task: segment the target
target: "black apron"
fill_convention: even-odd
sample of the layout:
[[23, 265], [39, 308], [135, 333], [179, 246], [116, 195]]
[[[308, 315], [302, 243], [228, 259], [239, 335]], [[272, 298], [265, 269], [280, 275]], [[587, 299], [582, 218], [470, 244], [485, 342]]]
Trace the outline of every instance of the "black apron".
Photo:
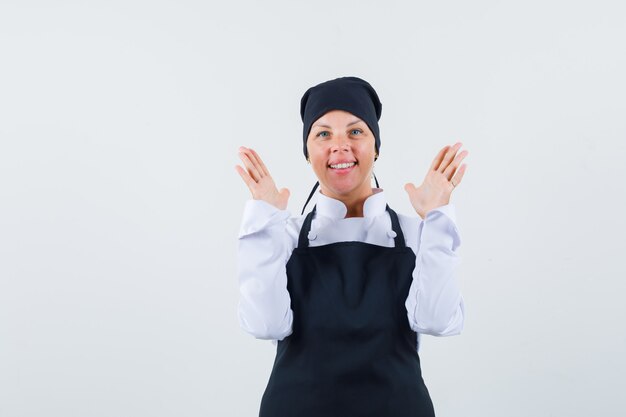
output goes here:
[[293, 320], [292, 334], [279, 341], [272, 371], [260, 405], [259, 417], [434, 417], [432, 400], [421, 376], [420, 359], [416, 349], [417, 335], [409, 326], [405, 304], [411, 283], [416, 257], [412, 249], [407, 246], [396, 213], [387, 205], [395, 235], [395, 247], [386, 247], [358, 241], [339, 242], [313, 247], [309, 246], [308, 236], [316, 207], [305, 218], [299, 236], [298, 246], [293, 251], [286, 265]]

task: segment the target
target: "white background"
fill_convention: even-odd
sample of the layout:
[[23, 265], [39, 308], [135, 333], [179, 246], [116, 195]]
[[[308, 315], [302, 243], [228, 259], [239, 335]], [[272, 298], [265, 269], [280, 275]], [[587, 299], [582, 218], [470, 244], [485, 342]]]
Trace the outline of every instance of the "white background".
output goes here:
[[418, 186], [438, 149], [459, 140], [469, 152], [465, 177], [453, 194], [461, 237], [459, 278], [468, 309], [463, 335], [444, 338], [424, 336], [421, 354], [424, 377], [439, 416], [623, 416], [623, 376], [626, 372], [625, 234], [626, 78], [626, 8], [622, 1], [315, 1], [212, 2], [202, 1], [3, 1], [0, 10], [0, 417], [255, 416], [274, 360], [275, 346], [241, 331], [237, 321], [236, 243], [243, 206], [251, 194], [235, 170], [240, 144], [257, 149], [279, 186], [291, 189], [289, 211], [298, 216], [316, 179], [303, 154], [299, 101], [307, 87], [339, 76], [356, 75], [372, 83], [384, 104], [380, 123], [382, 146], [375, 172], [391, 204], [398, 212], [414, 213], [402, 185], [412, 180]]

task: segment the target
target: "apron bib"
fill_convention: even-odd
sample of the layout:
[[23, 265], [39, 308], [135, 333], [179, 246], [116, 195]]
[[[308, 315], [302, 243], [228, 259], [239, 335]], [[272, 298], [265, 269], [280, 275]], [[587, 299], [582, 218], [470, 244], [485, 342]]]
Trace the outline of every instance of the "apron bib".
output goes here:
[[396, 212], [386, 205], [395, 233], [395, 247], [386, 247], [358, 241], [340, 242], [313, 247], [309, 246], [308, 235], [316, 207], [306, 216], [299, 237], [298, 245], [293, 251], [286, 265], [293, 320], [292, 334], [278, 342], [275, 360], [261, 403], [259, 417], [434, 417], [432, 400], [421, 376], [420, 360], [416, 347], [417, 334], [410, 327], [406, 313], [405, 303], [413, 277], [416, 257], [411, 248], [406, 246]]

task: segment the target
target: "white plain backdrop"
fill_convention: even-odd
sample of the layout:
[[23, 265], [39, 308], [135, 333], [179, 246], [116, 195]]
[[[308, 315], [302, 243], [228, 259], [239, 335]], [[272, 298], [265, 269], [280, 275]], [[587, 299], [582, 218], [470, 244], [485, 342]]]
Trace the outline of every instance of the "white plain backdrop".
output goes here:
[[214, 2], [198, 1], [3, 1], [0, 9], [0, 417], [255, 416], [274, 360], [275, 345], [242, 332], [237, 321], [236, 244], [243, 206], [251, 194], [235, 170], [239, 145], [257, 149], [279, 186], [292, 190], [288, 209], [297, 216], [316, 179], [303, 154], [299, 99], [308, 87], [339, 76], [356, 75], [372, 83], [384, 104], [380, 123], [382, 146], [375, 172], [394, 209], [414, 215], [403, 185], [410, 181], [419, 185], [439, 148], [460, 140], [468, 151], [466, 176], [452, 195], [461, 237], [459, 279], [468, 310], [463, 334], [445, 338], [424, 336], [421, 354], [424, 378], [439, 416], [624, 416], [623, 376], [626, 372], [625, 235], [626, 75], [626, 7], [622, 1], [315, 1]]

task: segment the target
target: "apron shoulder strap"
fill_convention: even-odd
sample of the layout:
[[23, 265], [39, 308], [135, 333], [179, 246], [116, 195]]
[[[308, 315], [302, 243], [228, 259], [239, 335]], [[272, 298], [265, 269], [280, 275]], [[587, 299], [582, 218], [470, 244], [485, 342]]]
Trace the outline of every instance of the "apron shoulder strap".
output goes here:
[[385, 208], [389, 213], [391, 220], [392, 228], [395, 233], [396, 231], [396, 236], [394, 239], [396, 249], [397, 247], [402, 248], [406, 247], [404, 236], [401, 228], [399, 222], [398, 217], [395, 211], [389, 207], [388, 203]]
[[309, 247], [308, 234], [310, 230], [313, 217], [316, 210], [316, 204], [312, 210], [305, 218], [299, 234], [298, 244], [298, 248], [305, 248]]

